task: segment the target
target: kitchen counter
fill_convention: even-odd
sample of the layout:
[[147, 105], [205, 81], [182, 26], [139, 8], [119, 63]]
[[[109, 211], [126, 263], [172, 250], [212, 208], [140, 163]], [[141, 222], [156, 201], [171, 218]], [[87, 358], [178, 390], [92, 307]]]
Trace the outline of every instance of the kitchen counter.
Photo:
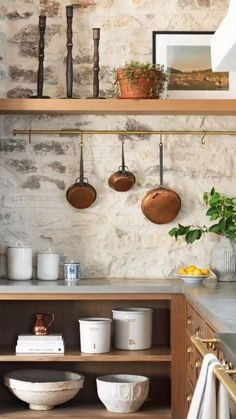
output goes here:
[[0, 294], [61, 294], [82, 293], [100, 294], [109, 293], [146, 294], [150, 293], [173, 294], [185, 294], [186, 296], [212, 325], [217, 330], [223, 332], [232, 332], [236, 333], [236, 283], [221, 283], [212, 278], [207, 279], [201, 284], [193, 285], [185, 284], [181, 279], [171, 278], [165, 279], [82, 279], [76, 284], [73, 283], [69, 284], [62, 280], [56, 281], [41, 281], [37, 280], [25, 281], [0, 280]]

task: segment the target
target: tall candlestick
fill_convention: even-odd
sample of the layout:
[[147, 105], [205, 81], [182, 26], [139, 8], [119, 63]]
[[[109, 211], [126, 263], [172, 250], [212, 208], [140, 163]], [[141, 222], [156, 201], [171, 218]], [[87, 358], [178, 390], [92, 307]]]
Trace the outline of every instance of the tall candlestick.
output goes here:
[[45, 38], [46, 22], [46, 16], [39, 16], [39, 44], [38, 59], [39, 63], [38, 65], [37, 86], [37, 96], [32, 96], [35, 98], [48, 98], [48, 96], [43, 96], [44, 73], [44, 59], [45, 55], [44, 53], [45, 45], [44, 36]]
[[68, 98], [72, 98], [73, 92], [73, 66], [72, 51], [73, 45], [72, 41], [73, 35], [72, 27], [73, 15], [73, 6], [66, 6], [67, 27], [67, 57], [66, 74], [67, 92], [67, 96]]
[[94, 98], [98, 98], [99, 96], [99, 69], [100, 71], [99, 64], [99, 48], [100, 32], [100, 28], [93, 28], [93, 35], [94, 47], [93, 66], [93, 96]]

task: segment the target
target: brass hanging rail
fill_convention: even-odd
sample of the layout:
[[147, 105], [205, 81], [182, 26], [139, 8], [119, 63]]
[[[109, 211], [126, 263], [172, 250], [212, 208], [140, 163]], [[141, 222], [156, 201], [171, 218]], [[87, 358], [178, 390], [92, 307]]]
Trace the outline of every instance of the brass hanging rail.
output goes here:
[[43, 134], [46, 135], [80, 135], [81, 131], [82, 131], [84, 135], [94, 135], [92, 134], [110, 135], [114, 134], [117, 135], [121, 134], [126, 135], [153, 135], [157, 134], [170, 135], [199, 135], [210, 136], [225, 135], [236, 136], [236, 130], [124, 130], [94, 130], [64, 129], [60, 130], [56, 129], [35, 129], [29, 130], [13, 129], [13, 136], [20, 135], [26, 135], [30, 136]]
[[[214, 373], [219, 380], [225, 387], [236, 404], [236, 384], [229, 376], [229, 374], [235, 374], [236, 370], [226, 370], [223, 366], [219, 365], [216, 365], [213, 369]], [[198, 351], [202, 356], [203, 357], [207, 354], [209, 353], [204, 344], [204, 339], [203, 340], [198, 336], [191, 336], [191, 340]], [[212, 340], [205, 340], [208, 344]], [[217, 342], [217, 340], [213, 339], [212, 342]]]

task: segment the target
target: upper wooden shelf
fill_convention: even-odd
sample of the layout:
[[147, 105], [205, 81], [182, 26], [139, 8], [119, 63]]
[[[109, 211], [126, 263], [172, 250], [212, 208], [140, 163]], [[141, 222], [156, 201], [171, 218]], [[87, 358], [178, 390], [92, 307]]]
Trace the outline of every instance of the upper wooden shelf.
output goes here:
[[112, 115], [122, 115], [126, 114], [145, 115], [236, 115], [236, 100], [198, 100], [169, 99], [163, 100], [159, 99], [145, 100], [108, 99], [17, 99], [0, 99], [0, 114], [88, 114], [99, 115], [103, 114]]

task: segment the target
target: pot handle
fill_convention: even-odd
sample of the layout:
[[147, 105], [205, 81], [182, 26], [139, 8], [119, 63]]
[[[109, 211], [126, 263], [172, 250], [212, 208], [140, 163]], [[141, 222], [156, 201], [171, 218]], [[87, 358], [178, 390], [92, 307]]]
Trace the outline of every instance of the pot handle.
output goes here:
[[83, 139], [83, 135], [82, 130], [80, 136], [81, 134], [80, 149], [80, 183], [83, 184], [84, 182], [84, 174], [83, 157], [83, 150], [84, 144]]
[[125, 166], [121, 165], [123, 166], [119, 166], [119, 171], [120, 169], [123, 173], [130, 170], [127, 168], [129, 167]]
[[81, 178], [79, 177], [77, 178], [76, 179], [76, 183], [80, 183], [85, 184], [83, 183], [88, 183], [88, 178], [84, 178], [84, 176], [82, 181], [81, 183]]
[[159, 151], [160, 167], [160, 185], [162, 188], [163, 184], [163, 146], [162, 137], [162, 133], [160, 134]]
[[122, 167], [121, 165], [122, 169], [122, 172], [125, 172], [126, 168], [125, 163], [124, 146], [125, 140], [124, 142], [124, 137], [122, 137]]

